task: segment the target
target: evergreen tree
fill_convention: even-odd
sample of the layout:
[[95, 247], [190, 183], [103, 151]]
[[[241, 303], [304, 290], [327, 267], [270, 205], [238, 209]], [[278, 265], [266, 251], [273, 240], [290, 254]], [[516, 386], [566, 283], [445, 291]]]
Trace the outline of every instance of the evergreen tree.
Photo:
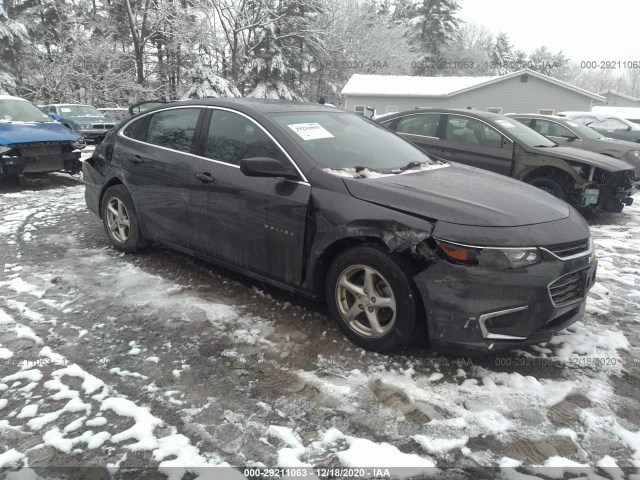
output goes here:
[[490, 57], [491, 63], [498, 75], [502, 75], [519, 69], [514, 62], [515, 56], [512, 45], [510, 44], [507, 33], [500, 32], [497, 37], [495, 42], [490, 52]]
[[0, 94], [11, 92], [15, 93], [16, 87], [14, 69], [15, 65], [18, 60], [16, 53], [20, 44], [28, 40], [26, 29], [23, 25], [10, 19], [2, 6], [0, 6]]

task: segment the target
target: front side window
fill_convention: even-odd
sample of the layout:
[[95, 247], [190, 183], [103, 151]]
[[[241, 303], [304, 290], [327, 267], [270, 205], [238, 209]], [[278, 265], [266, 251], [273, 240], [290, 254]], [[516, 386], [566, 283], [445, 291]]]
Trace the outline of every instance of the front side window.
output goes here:
[[437, 132], [440, 114], [431, 113], [433, 114], [419, 114], [407, 116], [400, 119], [397, 124], [396, 129], [397, 133], [401, 133], [417, 135], [433, 137], [437, 137]]
[[448, 115], [445, 131], [445, 139], [450, 140], [499, 148], [502, 148], [502, 135], [485, 123], [472, 118], [454, 115]]
[[569, 138], [575, 137], [575, 134], [565, 127], [555, 122], [545, 120], [537, 119], [535, 126], [535, 130], [542, 134], [546, 136], [551, 136]]
[[152, 115], [149, 124], [146, 141], [149, 143], [171, 149], [186, 152], [190, 152], [193, 139], [197, 123], [201, 110], [197, 108], [177, 108], [158, 112]]
[[283, 162], [288, 162], [281, 150], [261, 128], [253, 122], [238, 114], [223, 110], [213, 110], [210, 123], [205, 146], [205, 157], [237, 165], [244, 159], [254, 157], [268, 157], [275, 158]]
[[619, 129], [625, 130], [629, 127], [623, 122], [615, 118], [607, 118], [599, 125], [603, 128], [614, 130]]

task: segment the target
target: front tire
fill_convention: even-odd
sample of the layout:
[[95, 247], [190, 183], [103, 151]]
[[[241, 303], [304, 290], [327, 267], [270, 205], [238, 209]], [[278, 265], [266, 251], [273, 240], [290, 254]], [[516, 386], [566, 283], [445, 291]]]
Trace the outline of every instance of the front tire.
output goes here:
[[101, 212], [104, 227], [110, 242], [116, 249], [126, 253], [133, 253], [138, 251], [146, 246], [146, 242], [142, 236], [140, 230], [137, 215], [131, 198], [126, 188], [122, 185], [116, 185], [108, 189], [104, 194], [101, 205]]
[[381, 248], [374, 246], [357, 246], [344, 251], [337, 256], [328, 271], [326, 287], [327, 304], [331, 315], [344, 334], [355, 344], [365, 349], [385, 353], [398, 350], [411, 344], [417, 337], [418, 310], [413, 285], [400, 264]]
[[549, 193], [562, 200], [565, 200], [566, 196], [563, 188], [556, 180], [549, 178], [537, 178], [530, 181], [529, 184]]

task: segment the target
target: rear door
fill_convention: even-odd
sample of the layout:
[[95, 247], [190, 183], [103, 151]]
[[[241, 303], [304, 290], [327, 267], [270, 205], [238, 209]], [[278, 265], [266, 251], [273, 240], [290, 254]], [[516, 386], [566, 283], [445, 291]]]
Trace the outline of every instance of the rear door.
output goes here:
[[189, 180], [193, 227], [193, 241], [195, 249], [209, 256], [223, 260], [237, 266], [289, 284], [297, 285], [301, 283], [303, 269], [305, 228], [311, 187], [301, 176], [299, 181], [280, 178], [256, 177], [245, 176], [239, 169], [240, 159], [260, 156], [275, 158], [289, 166], [291, 161], [283, 150], [259, 124], [246, 115], [223, 108], [209, 108], [205, 122], [200, 157], [193, 162]]
[[178, 107], [160, 111], [143, 117], [128, 125], [120, 135], [118, 149], [120, 160], [125, 172], [126, 182], [131, 194], [145, 234], [186, 247], [191, 247], [190, 195], [188, 188], [194, 156], [191, 154], [196, 132], [206, 110], [198, 107]]
[[486, 122], [469, 116], [453, 114], [446, 114], [442, 120], [440, 147], [438, 155], [449, 161], [462, 163], [506, 175], [510, 174], [512, 167], [513, 143], [501, 133]]

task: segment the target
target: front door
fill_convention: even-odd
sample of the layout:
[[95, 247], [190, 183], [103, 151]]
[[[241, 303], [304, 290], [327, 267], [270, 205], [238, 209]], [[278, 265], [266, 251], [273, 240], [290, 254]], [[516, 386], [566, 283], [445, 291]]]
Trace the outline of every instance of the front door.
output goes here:
[[193, 227], [193, 241], [195, 249], [207, 255], [286, 283], [296, 285], [302, 282], [304, 240], [307, 211], [311, 188], [306, 182], [277, 178], [245, 176], [239, 169], [240, 160], [252, 157], [272, 157], [286, 163], [290, 162], [282, 150], [256, 122], [242, 114], [221, 108], [211, 108], [203, 131], [202, 158], [195, 158], [192, 164], [190, 184]]
[[440, 151], [440, 156], [449, 161], [456, 162], [484, 169], [509, 176], [512, 168], [513, 143], [498, 131], [489, 125], [477, 119], [463, 115], [447, 114], [444, 119], [444, 125], [442, 139], [439, 143]]

